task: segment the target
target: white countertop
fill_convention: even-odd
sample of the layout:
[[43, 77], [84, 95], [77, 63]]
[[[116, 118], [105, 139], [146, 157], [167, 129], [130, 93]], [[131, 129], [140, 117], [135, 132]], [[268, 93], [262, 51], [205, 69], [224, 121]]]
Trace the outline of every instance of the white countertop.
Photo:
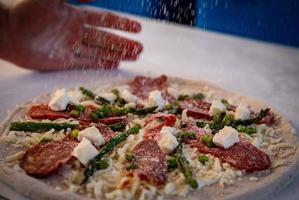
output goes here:
[[[254, 97], [276, 108], [291, 120], [298, 133], [299, 127], [299, 49], [281, 46], [220, 34], [213, 33], [191, 28], [171, 24], [159, 23], [152, 20], [134, 17], [142, 22], [143, 30], [139, 35], [129, 34], [121, 34], [143, 42], [144, 52], [137, 62], [122, 63], [118, 70], [103, 74], [103, 71], [69, 71], [45, 73], [34, 72], [21, 69], [0, 59], [0, 120], [4, 119], [6, 110], [13, 109], [15, 104], [20, 104], [30, 98], [49, 91], [60, 86], [70, 86], [104, 80], [110, 77], [119, 76], [133, 76], [137, 74], [165, 74], [184, 78], [205, 80], [218, 85], [226, 89]], [[291, 200], [299, 199], [299, 177], [285, 189], [270, 200], [286, 199]], [[9, 188], [0, 183], [0, 194], [10, 199], [24, 199], [15, 193]]]

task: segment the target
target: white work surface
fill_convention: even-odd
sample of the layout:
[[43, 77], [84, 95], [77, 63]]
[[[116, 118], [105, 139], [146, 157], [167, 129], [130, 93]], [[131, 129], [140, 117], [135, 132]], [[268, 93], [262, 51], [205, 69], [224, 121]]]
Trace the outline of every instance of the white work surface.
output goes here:
[[[41, 73], [25, 70], [0, 60], [0, 106], [1, 120], [3, 120], [7, 109], [13, 109], [14, 106], [42, 93], [48, 92], [55, 88], [82, 84], [86, 84], [116, 76], [133, 76], [137, 74], [163, 74], [196, 80], [201, 79], [218, 85], [229, 90], [251, 96], [268, 104], [275, 107], [290, 119], [298, 133], [299, 127], [299, 49], [275, 45], [209, 32], [204, 32], [200, 30], [176, 25], [161, 23], [136, 17], [143, 24], [143, 30], [139, 35], [129, 34], [124, 35], [142, 42], [145, 50], [137, 62], [122, 63], [118, 70], [110, 72], [104, 76], [102, 71], [72, 71]], [[294, 200], [299, 199], [299, 177], [285, 189], [275, 196], [272, 200], [279, 200], [283, 199]], [[0, 194], [10, 199], [25, 199], [18, 195], [6, 186], [0, 183]]]

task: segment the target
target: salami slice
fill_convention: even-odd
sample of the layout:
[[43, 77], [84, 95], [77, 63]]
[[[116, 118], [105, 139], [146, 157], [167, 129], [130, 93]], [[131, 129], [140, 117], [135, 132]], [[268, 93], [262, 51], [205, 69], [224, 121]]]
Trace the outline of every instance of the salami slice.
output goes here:
[[72, 155], [71, 154], [73, 150], [78, 143], [78, 142], [70, 137], [66, 137], [66, 138], [60, 141], [56, 141], [41, 143], [27, 150], [24, 156], [21, 161], [20, 166], [25, 170], [27, 174], [39, 178], [45, 178], [50, 176], [55, 173], [58, 169], [71, 159]]
[[174, 126], [176, 121], [176, 116], [171, 114], [167, 114], [157, 113], [159, 114], [154, 114], [150, 116], [150, 117], [146, 122], [145, 126], [144, 127], [145, 132], [144, 137], [146, 138], [150, 138], [154, 137], [158, 135], [163, 126]]
[[69, 118], [69, 115], [67, 113], [63, 112], [53, 111], [46, 105], [35, 105], [37, 106], [32, 106], [28, 112], [28, 115], [33, 119], [45, 119], [54, 120], [60, 118]]
[[162, 76], [155, 78], [146, 77], [142, 76], [138, 76], [131, 82], [130, 86], [133, 93], [139, 97], [144, 99], [148, 97], [149, 92], [150, 92], [153, 90], [160, 90], [165, 92], [167, 87], [167, 76], [163, 75]]
[[120, 123], [125, 123], [125, 125], [128, 121], [127, 116], [115, 116], [117, 117], [112, 117], [102, 118], [98, 120], [101, 123], [108, 125]]
[[95, 126], [99, 131], [102, 135], [104, 137], [105, 143], [107, 142], [117, 134], [104, 124], [100, 123], [91, 123], [81, 122], [78, 128], [78, 130], [83, 130], [88, 127]]
[[191, 140], [185, 139], [184, 142], [188, 144], [192, 147], [197, 148], [199, 152], [206, 154], [210, 154], [218, 157], [221, 161], [226, 162], [237, 168], [237, 169], [244, 170], [247, 172], [261, 171], [266, 170], [270, 168], [270, 161], [269, 156], [257, 148], [253, 145], [246, 141], [241, 139], [241, 141], [226, 149], [222, 148], [214, 147], [215, 148], [210, 148], [204, 145], [200, 140], [201, 136], [208, 134], [204, 131], [206, 130], [196, 127], [196, 125], [191, 123], [187, 123], [187, 130], [194, 132], [196, 135], [196, 140]]
[[209, 115], [209, 111], [211, 104], [209, 103], [201, 100], [187, 99], [179, 103], [179, 105], [181, 110], [183, 110], [187, 109], [187, 116], [190, 116], [196, 119], [203, 119], [210, 120], [213, 118]]
[[146, 139], [137, 144], [134, 148], [132, 152], [136, 159], [137, 168], [136, 171], [141, 179], [150, 182], [151, 184], [158, 185], [163, 185], [166, 183], [167, 179], [167, 165], [165, 156], [162, 152], [159, 146], [155, 140], [153, 139]]

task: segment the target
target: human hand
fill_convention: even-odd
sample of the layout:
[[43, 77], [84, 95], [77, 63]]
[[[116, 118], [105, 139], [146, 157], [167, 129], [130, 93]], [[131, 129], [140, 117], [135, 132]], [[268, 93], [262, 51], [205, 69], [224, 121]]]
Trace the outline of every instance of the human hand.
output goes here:
[[106, 27], [136, 33], [141, 30], [141, 26], [138, 22], [109, 13], [105, 12], [94, 11], [84, 8], [72, 6], [61, 0], [25, 0], [20, 3], [8, 11], [7, 18], [6, 26], [4, 30], [6, 34], [0, 42], [0, 57], [26, 68], [40, 71], [51, 70], [72, 69], [103, 68], [108, 69], [117, 67], [120, 61], [125, 60], [136, 60], [142, 49], [142, 45], [138, 42], [124, 38], [97, 28], [100, 27]]

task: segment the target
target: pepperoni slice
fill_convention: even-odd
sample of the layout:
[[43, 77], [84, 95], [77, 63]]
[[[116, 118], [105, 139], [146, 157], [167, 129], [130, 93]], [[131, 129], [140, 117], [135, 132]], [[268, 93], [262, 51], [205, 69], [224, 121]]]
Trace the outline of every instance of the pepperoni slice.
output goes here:
[[159, 113], [157, 114], [153, 114], [146, 122], [145, 127], [144, 125], [145, 132], [144, 136], [145, 138], [149, 138], [154, 137], [158, 135], [163, 126], [174, 126], [176, 121], [176, 116], [171, 114], [165, 114]]
[[153, 139], [146, 139], [137, 144], [134, 148], [132, 152], [136, 159], [137, 168], [136, 171], [141, 179], [150, 182], [151, 184], [158, 185], [163, 185], [166, 183], [167, 179], [167, 165], [165, 156], [162, 152], [159, 146], [155, 140]]
[[237, 168], [237, 169], [246, 170], [246, 172], [262, 171], [270, 168], [270, 161], [269, 156], [257, 148], [253, 145], [246, 141], [241, 139], [241, 141], [226, 149], [217, 147], [213, 148], [209, 148], [203, 144], [200, 140], [201, 136], [208, 134], [203, 129], [196, 127], [196, 125], [191, 123], [187, 123], [187, 130], [194, 132], [196, 135], [196, 140], [189, 140], [187, 139], [183, 141], [188, 144], [192, 147], [196, 148], [202, 153], [207, 154], [211, 154], [219, 158], [221, 161], [226, 162]]
[[104, 124], [100, 123], [91, 123], [81, 122], [78, 128], [78, 130], [84, 130], [84, 129], [89, 127], [94, 126], [97, 128], [104, 138], [106, 144], [106, 142], [107, 142], [117, 134]]
[[163, 75], [162, 76], [155, 78], [146, 77], [142, 76], [137, 76], [130, 84], [131, 89], [133, 93], [139, 97], [144, 99], [148, 97], [149, 92], [150, 92], [153, 90], [160, 90], [165, 92], [167, 87], [167, 76]]
[[53, 174], [62, 166], [70, 160], [72, 156], [71, 154], [73, 150], [78, 143], [78, 142], [70, 137], [66, 137], [66, 138], [60, 141], [53, 141], [39, 144], [27, 150], [24, 156], [21, 161], [20, 166], [25, 170], [27, 174], [39, 178], [44, 178], [48, 177]]
[[32, 106], [28, 112], [28, 115], [33, 119], [45, 119], [54, 120], [60, 118], [69, 118], [69, 115], [67, 113], [63, 112], [53, 111], [46, 105], [39, 105], [35, 106]]
[[201, 119], [212, 120], [212, 118], [209, 114], [209, 111], [211, 104], [207, 102], [201, 100], [187, 99], [179, 103], [179, 105], [181, 110], [183, 110], [187, 109], [187, 115], [192, 117], [196, 119]]

